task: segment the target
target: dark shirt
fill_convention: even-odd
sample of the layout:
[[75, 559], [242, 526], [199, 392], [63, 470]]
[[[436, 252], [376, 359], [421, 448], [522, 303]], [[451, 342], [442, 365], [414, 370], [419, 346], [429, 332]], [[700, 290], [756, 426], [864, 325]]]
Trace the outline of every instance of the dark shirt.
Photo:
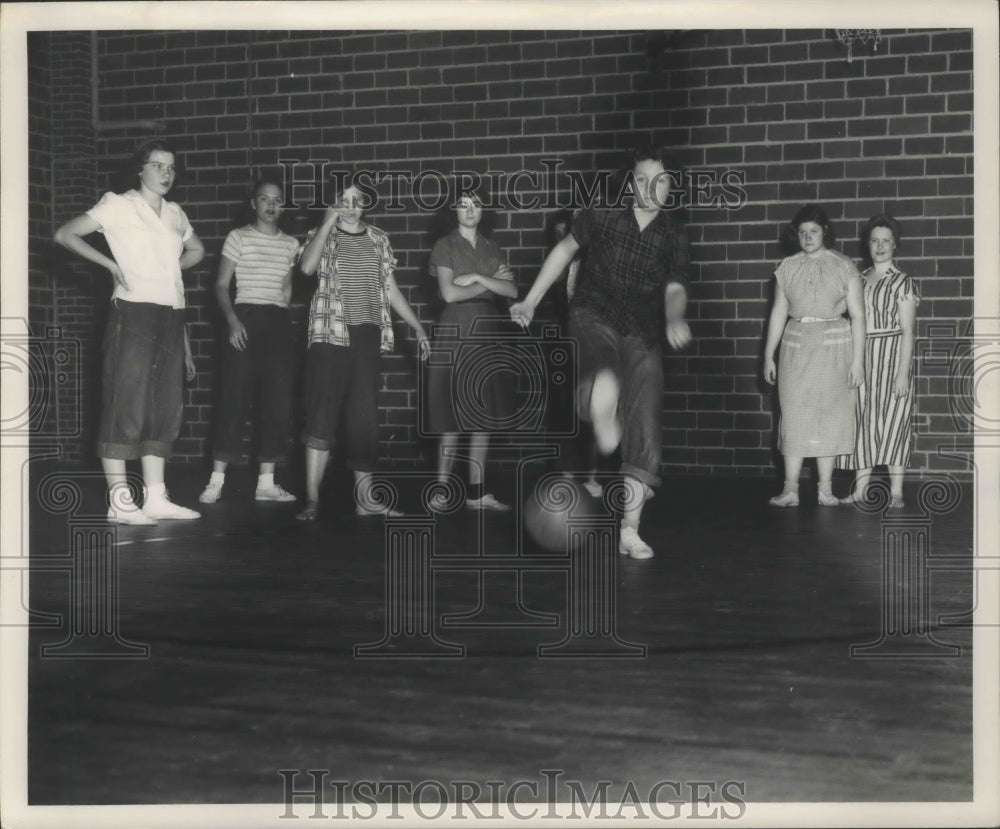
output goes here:
[[[456, 230], [438, 240], [432, 251], [430, 259], [430, 273], [436, 277], [436, 269], [440, 266], [452, 270], [455, 277], [475, 273], [485, 276], [492, 277], [505, 262], [501, 250], [492, 240], [477, 234], [475, 247]], [[487, 292], [475, 298], [480, 299], [492, 299], [494, 294]]]
[[662, 210], [641, 232], [631, 208], [613, 210], [585, 209], [577, 212], [572, 220], [571, 233], [587, 254], [572, 302], [572, 307], [587, 308], [599, 314], [621, 335], [639, 334], [648, 345], [658, 342], [663, 334], [663, 292], [668, 283], [688, 284], [688, 244], [685, 236]]

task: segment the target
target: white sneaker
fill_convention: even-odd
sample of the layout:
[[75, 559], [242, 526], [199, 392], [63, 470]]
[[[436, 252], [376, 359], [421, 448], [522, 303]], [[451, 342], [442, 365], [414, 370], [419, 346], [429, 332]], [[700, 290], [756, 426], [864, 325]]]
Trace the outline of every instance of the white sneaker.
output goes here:
[[202, 492], [199, 497], [199, 502], [206, 504], [212, 504], [217, 502], [221, 496], [223, 484], [210, 481]]
[[500, 502], [491, 494], [484, 494], [480, 499], [466, 499], [466, 507], [473, 510], [503, 512], [511, 511], [511, 507]]
[[158, 524], [156, 519], [145, 514], [135, 503], [127, 487], [119, 487], [115, 486], [109, 493], [110, 504], [107, 515], [107, 521], [126, 525], [145, 526]]
[[820, 506], [833, 507], [841, 505], [840, 499], [828, 492], [818, 491], [817, 497], [817, 501]]
[[619, 550], [619, 554], [629, 556], [635, 559], [649, 559], [654, 556], [654, 552], [650, 546], [644, 541], [640, 537], [636, 528], [630, 527], [623, 527], [620, 533]]
[[611, 454], [621, 442], [621, 427], [618, 419], [617, 410], [620, 390], [618, 381], [613, 371], [609, 369], [602, 369], [594, 378], [590, 399], [590, 414], [597, 446], [600, 452], [605, 455]]
[[594, 498], [601, 498], [603, 494], [603, 486], [595, 480], [588, 480], [584, 483], [584, 487], [589, 494]]
[[165, 490], [161, 495], [151, 497], [147, 494], [142, 511], [148, 518], [157, 519], [188, 520], [201, 518], [200, 512], [174, 504]]
[[278, 484], [274, 484], [271, 488], [264, 488], [258, 487], [255, 492], [255, 500], [260, 501], [293, 502], [297, 500], [295, 496], [285, 490]]
[[782, 508], [799, 506], [799, 497], [797, 492], [786, 489], [780, 494], [769, 499], [769, 504], [772, 506]]

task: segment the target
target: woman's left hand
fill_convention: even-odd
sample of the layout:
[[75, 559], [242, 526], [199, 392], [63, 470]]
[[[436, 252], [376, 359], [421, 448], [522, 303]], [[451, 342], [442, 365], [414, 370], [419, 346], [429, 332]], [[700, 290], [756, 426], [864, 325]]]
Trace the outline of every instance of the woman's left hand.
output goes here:
[[666, 337], [669, 344], [674, 350], [679, 350], [683, 348], [691, 342], [692, 336], [688, 324], [683, 320], [677, 320], [673, 321], [669, 321], [666, 326]]
[[417, 336], [418, 353], [420, 361], [425, 361], [429, 358], [431, 350], [431, 345], [429, 340], [425, 333], [421, 332]]
[[854, 389], [859, 388], [864, 382], [864, 372], [863, 365], [852, 363], [849, 369], [848, 377], [849, 379], [849, 388]]
[[185, 363], [185, 377], [188, 382], [194, 379], [196, 375], [196, 368], [192, 356], [189, 354], [185, 354], [184, 365]]
[[479, 281], [479, 274], [466, 274], [464, 275], [458, 276], [453, 279], [453, 284], [457, 287], [468, 287], [478, 283]]
[[910, 391], [910, 387], [909, 378], [906, 376], [896, 376], [893, 386], [893, 392], [896, 397], [906, 397]]

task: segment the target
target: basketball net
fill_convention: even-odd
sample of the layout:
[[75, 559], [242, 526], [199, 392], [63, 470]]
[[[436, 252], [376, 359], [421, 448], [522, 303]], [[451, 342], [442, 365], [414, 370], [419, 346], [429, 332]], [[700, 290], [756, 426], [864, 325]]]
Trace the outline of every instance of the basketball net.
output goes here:
[[835, 29], [837, 41], [847, 47], [847, 62], [851, 63], [853, 59], [852, 49], [855, 42], [859, 42], [865, 45], [871, 43], [873, 46], [873, 51], [877, 51], [878, 46], [882, 41], [882, 36], [880, 31], [875, 29]]

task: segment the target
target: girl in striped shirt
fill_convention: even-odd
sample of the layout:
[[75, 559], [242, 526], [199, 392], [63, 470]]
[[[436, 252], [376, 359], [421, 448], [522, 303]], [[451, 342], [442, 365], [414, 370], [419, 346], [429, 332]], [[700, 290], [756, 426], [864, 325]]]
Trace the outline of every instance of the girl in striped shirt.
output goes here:
[[[283, 206], [282, 188], [274, 182], [262, 181], [255, 185], [250, 203], [255, 215], [255, 223], [232, 230], [224, 242], [215, 289], [216, 297], [227, 322], [229, 336], [225, 347], [222, 388], [213, 455], [213, 473], [199, 500], [209, 505], [220, 499], [228, 463], [239, 460], [243, 452], [244, 429], [251, 403], [256, 402], [258, 422], [258, 452], [259, 472], [255, 501], [295, 502], [295, 497], [274, 481], [275, 463], [284, 459], [289, 438], [293, 369], [293, 332], [290, 311], [292, 269], [301, 251], [299, 242], [278, 228]], [[236, 284], [235, 304], [230, 300], [230, 286], [235, 274]]]

